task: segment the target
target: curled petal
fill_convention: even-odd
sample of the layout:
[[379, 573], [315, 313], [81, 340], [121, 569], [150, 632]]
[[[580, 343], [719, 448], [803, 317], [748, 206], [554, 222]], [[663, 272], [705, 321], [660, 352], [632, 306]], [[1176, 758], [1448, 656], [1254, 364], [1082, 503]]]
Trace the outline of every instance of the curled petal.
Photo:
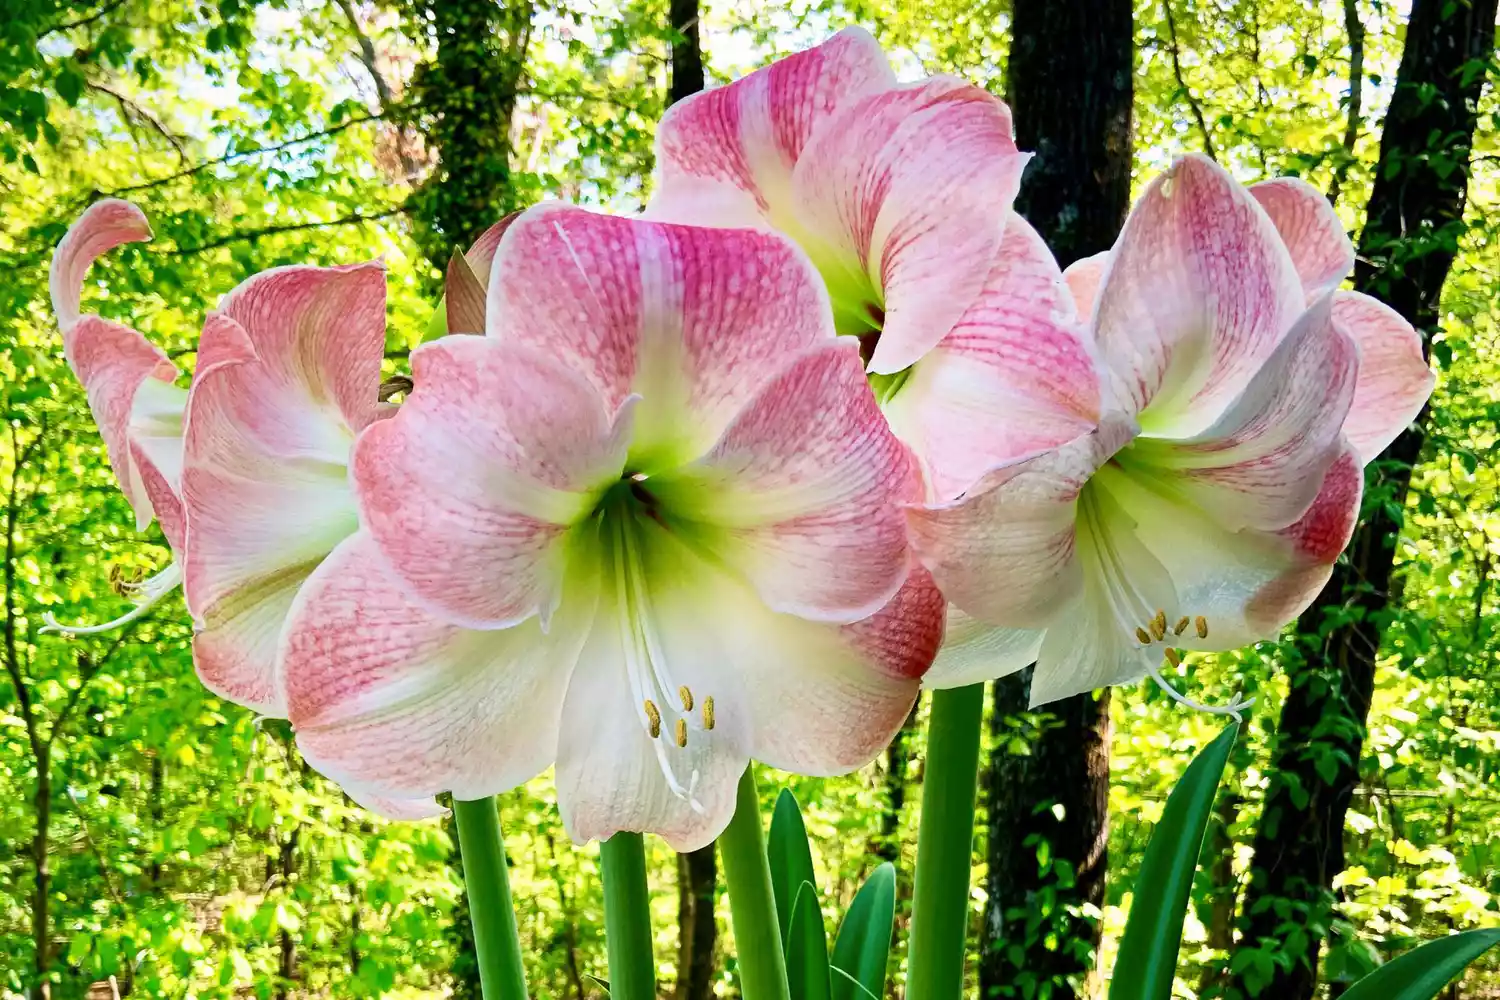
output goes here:
[[1065, 269], [1064, 277], [1071, 292], [1079, 315], [1086, 320], [1091, 320], [1097, 301], [1099, 289], [1103, 281], [1111, 256], [1111, 251], [1103, 251], [1097, 254], [1076, 261]]
[[503, 237], [513, 222], [520, 216], [520, 212], [512, 212], [503, 217], [478, 237], [464, 255], [483, 288], [488, 287], [493, 261]]
[[636, 471], [649, 472], [698, 457], [711, 446], [734, 416], [791, 355], [833, 338], [825, 290], [805, 257], [789, 242], [768, 232], [711, 229], [605, 216], [551, 203], [529, 210], [513, 225], [496, 260], [488, 309], [490, 336], [506, 342], [527, 345], [583, 373], [613, 408], [632, 394], [639, 395], [631, 460]]
[[1147, 432], [1167, 436], [1189, 436], [1211, 424], [1242, 391], [1303, 311], [1305, 299], [1292, 259], [1263, 209], [1228, 173], [1208, 158], [1191, 154], [1149, 186], [1128, 219], [1112, 255], [1094, 313], [1096, 343], [1112, 378], [1115, 397], [1138, 413]]
[[556, 603], [564, 567], [567, 531], [595, 508], [605, 487], [620, 479], [630, 424], [628, 407], [616, 423], [595, 390], [580, 374], [521, 344], [458, 335], [425, 344], [411, 355], [415, 389], [393, 419], [368, 428], [355, 446], [352, 467], [363, 521], [403, 582], [419, 602], [453, 622], [480, 628], [515, 624], [539, 612], [545, 616]]
[[[657, 129], [658, 192], [652, 203], [656, 211], [669, 211], [672, 203], [686, 196], [703, 205], [698, 180], [720, 180], [751, 195], [764, 213], [785, 212], [790, 206], [791, 172], [811, 136], [836, 109], [865, 95], [894, 87], [896, 78], [878, 44], [864, 29], [853, 27], [838, 32], [827, 43], [782, 59], [727, 86], [695, 94], [670, 108]], [[721, 219], [710, 216], [697, 219], [700, 224], [724, 224]]]
[[1353, 399], [1343, 432], [1366, 464], [1373, 460], [1415, 419], [1430, 396], [1436, 378], [1424, 355], [1421, 336], [1398, 312], [1368, 296], [1357, 292], [1338, 292], [1333, 301], [1333, 321], [1359, 348], [1359, 371]]
[[795, 222], [787, 227], [807, 248], [828, 283], [841, 333], [881, 332], [869, 366], [873, 372], [890, 374], [912, 365], [946, 335], [985, 285], [1028, 157], [1015, 149], [1009, 110], [988, 92], [953, 78], [939, 77], [876, 94], [842, 108], [811, 138], [794, 172]]
[[1311, 299], [1338, 286], [1354, 266], [1354, 250], [1341, 221], [1325, 195], [1305, 181], [1298, 178], [1278, 178], [1249, 186], [1249, 191], [1267, 213], [1288, 249], [1307, 295]]
[[953, 605], [948, 606], [945, 640], [922, 684], [929, 689], [957, 688], [1006, 676], [1023, 669], [1037, 660], [1046, 630], [1012, 629], [987, 625]]
[[909, 454], [890, 432], [863, 377], [856, 344], [845, 339], [807, 352], [790, 363], [737, 415], [717, 444], [698, 462], [645, 483], [673, 518], [687, 520], [686, 530], [747, 577], [772, 609], [820, 620], [848, 622], [874, 613], [889, 601], [908, 575], [904, 519], [896, 503], [915, 498], [918, 487]]
[[884, 407], [894, 431], [924, 460], [938, 499], [956, 497], [990, 468], [1058, 446], [1090, 431], [1100, 417], [1100, 376], [1056, 263], [1037, 233], [1014, 213], [983, 291], [940, 344], [925, 356]]
[[282, 649], [281, 684], [299, 748], [312, 765], [358, 795], [412, 800], [448, 790], [461, 799], [477, 799], [514, 788], [550, 766], [556, 748], [563, 694], [593, 611], [589, 603], [563, 612], [551, 633], [543, 633], [535, 620], [507, 630], [474, 631], [437, 620], [407, 597], [368, 534], [359, 532], [342, 543], [306, 582], [288, 619]]
[[95, 258], [124, 243], [150, 241], [152, 232], [143, 212], [133, 204], [119, 199], [105, 199], [91, 205], [69, 230], [55, 250], [49, 277], [52, 304], [59, 326], [65, 333], [79, 320], [82, 283]]
[[1342, 431], [1355, 391], [1360, 363], [1355, 345], [1331, 319], [1331, 296], [1325, 296], [1307, 311], [1244, 391], [1215, 424], [1197, 436], [1182, 441], [1144, 440], [1121, 458], [1130, 468], [1142, 468], [1202, 507], [1229, 528], [1279, 529], [1299, 519], [1315, 497], [1327, 469], [1345, 448]]
[[358, 805], [387, 819], [399, 821], [416, 821], [445, 815], [447, 810], [431, 798], [402, 799], [368, 795], [362, 792], [345, 789], [345, 794]]

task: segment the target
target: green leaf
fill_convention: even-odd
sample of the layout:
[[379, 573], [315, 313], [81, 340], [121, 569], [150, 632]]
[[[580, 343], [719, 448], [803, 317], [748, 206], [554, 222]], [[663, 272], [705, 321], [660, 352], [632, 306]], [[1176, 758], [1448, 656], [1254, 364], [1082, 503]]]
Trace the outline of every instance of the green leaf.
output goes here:
[[1343, 1000], [1431, 1000], [1472, 962], [1500, 942], [1500, 929], [1483, 929], [1457, 934], [1431, 941], [1398, 957], [1359, 981], [1343, 994]]
[[833, 975], [831, 1000], [862, 1000], [865, 996], [883, 997], [894, 921], [896, 894], [896, 876], [894, 867], [888, 862], [880, 865], [869, 876], [852, 901], [842, 921], [832, 956]]
[[85, 79], [73, 65], [64, 65], [59, 71], [54, 81], [57, 92], [70, 106], [75, 106], [81, 98], [85, 85]]
[[1218, 786], [1240, 726], [1234, 722], [1195, 758], [1168, 799], [1161, 818], [1147, 846], [1111, 984], [1110, 1000], [1169, 1000], [1194, 873]]
[[786, 937], [787, 971], [791, 1000], [830, 1000], [831, 992], [830, 971], [825, 929], [815, 887], [811, 882], [804, 881], [799, 884], [794, 901], [790, 907], [792, 914]]
[[787, 789], [782, 789], [773, 812], [767, 844], [768, 859], [771, 872], [773, 892], [784, 949], [790, 953], [789, 929], [794, 911], [793, 906], [798, 888], [805, 882], [817, 888], [806, 831], [795, 796]]

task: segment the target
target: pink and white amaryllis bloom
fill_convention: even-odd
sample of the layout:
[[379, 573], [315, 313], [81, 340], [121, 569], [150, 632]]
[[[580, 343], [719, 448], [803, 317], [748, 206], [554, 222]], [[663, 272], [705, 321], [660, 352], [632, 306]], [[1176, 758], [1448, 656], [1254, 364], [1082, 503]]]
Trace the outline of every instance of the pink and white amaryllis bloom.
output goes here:
[[658, 186], [648, 216], [701, 225], [769, 226], [795, 239], [815, 262], [828, 288], [839, 333], [859, 336], [873, 348], [868, 369], [885, 375], [904, 371], [947, 335], [987, 283], [1027, 157], [1014, 146], [1009, 109], [983, 89], [946, 75], [900, 85], [879, 45], [862, 29], [849, 27], [818, 47], [784, 58], [730, 85], [686, 98], [667, 111], [657, 132]]
[[878, 412], [854, 343], [835, 336], [823, 286], [801, 252], [770, 232], [676, 226], [549, 205], [526, 212], [504, 237], [489, 281], [486, 337], [446, 336], [412, 353], [413, 392], [392, 419], [366, 428], [355, 446], [353, 470], [363, 527], [315, 572], [298, 597], [283, 647], [285, 696], [300, 748], [312, 764], [347, 786], [389, 796], [483, 797], [521, 784], [555, 763], [559, 805], [571, 836], [582, 842], [624, 830], [657, 832], [680, 851], [705, 846], [729, 823], [738, 779], [750, 758], [808, 774], [844, 773], [870, 760], [902, 724], [942, 636], [943, 600], [924, 570], [910, 571], [901, 502], [916, 496], [915, 467]]
[[[1065, 445], [999, 464], [958, 498], [910, 510], [914, 547], [955, 606], [947, 643], [927, 682], [944, 687], [971, 683], [1037, 662], [1031, 697], [1037, 704], [1159, 672], [1163, 657], [1175, 664], [1181, 649], [1225, 650], [1272, 637], [1315, 598], [1352, 531], [1362, 494], [1362, 468], [1418, 414], [1434, 383], [1415, 330], [1368, 297], [1332, 290], [1353, 265], [1349, 242], [1322, 194], [1300, 182], [1284, 180], [1246, 190], [1210, 160], [1192, 155], [1149, 186], [1109, 255], [1076, 264], [1067, 277], [1088, 321], [1079, 338], [1098, 363], [1097, 383], [1077, 382], [1076, 413], [1098, 408], [1095, 427]], [[1034, 407], [1024, 386], [1014, 394], [1020, 419]], [[951, 429], [959, 438], [986, 434], [981, 426]]]
[[[143, 212], [131, 203], [113, 198], [95, 203], [74, 223], [56, 249], [50, 274], [51, 299], [69, 365], [82, 384], [120, 487], [135, 512], [138, 529], [143, 530], [156, 519], [176, 557], [181, 558], [184, 525], [179, 490], [184, 409], [188, 392], [174, 384], [178, 372], [166, 353], [133, 328], [80, 310], [84, 280], [95, 258], [124, 243], [150, 240], [152, 232]], [[137, 607], [117, 620], [94, 626], [64, 626], [47, 616], [47, 629], [75, 634], [115, 629], [142, 615], [182, 581], [177, 561], [137, 587]]]

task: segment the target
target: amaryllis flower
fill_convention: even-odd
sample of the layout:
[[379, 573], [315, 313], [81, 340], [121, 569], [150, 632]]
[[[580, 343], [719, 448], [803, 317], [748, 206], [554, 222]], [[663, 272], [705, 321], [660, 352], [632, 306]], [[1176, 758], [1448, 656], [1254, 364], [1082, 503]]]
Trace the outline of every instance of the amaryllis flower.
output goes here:
[[325, 556], [358, 528], [358, 517], [347, 469], [356, 434], [394, 409], [378, 401], [385, 336], [385, 274], [380, 262], [336, 267], [291, 266], [258, 273], [227, 295], [205, 322], [188, 403], [181, 489], [188, 523], [184, 568], [186, 600], [195, 622], [194, 657], [200, 680], [218, 694], [270, 716], [285, 715], [277, 679], [279, 643], [283, 624], [297, 590]]
[[[927, 680], [941, 687], [965, 684], [1037, 662], [1031, 698], [1037, 703], [1141, 677], [1185, 649], [1224, 650], [1272, 637], [1314, 599], [1353, 530], [1362, 491], [1362, 468], [1409, 423], [1425, 402], [1433, 381], [1414, 329], [1367, 297], [1332, 290], [1353, 265], [1352, 252], [1334, 213], [1319, 193], [1300, 182], [1280, 181], [1246, 191], [1208, 158], [1185, 157], [1147, 188], [1110, 255], [1076, 264], [1068, 281], [1089, 320], [1081, 342], [1098, 360], [1098, 382], [1077, 381], [1076, 413], [1099, 412], [1094, 428], [1066, 444], [999, 464], [957, 498], [911, 510], [914, 545], [957, 609], [950, 622], [950, 642]], [[954, 427], [956, 439], [985, 435], [986, 426]]]
[[702, 225], [766, 225], [794, 238], [811, 257], [827, 283], [839, 333], [861, 336], [872, 348], [869, 370], [887, 375], [904, 371], [948, 333], [987, 283], [1027, 157], [1016, 150], [1008, 108], [983, 89], [945, 75], [899, 85], [885, 56], [867, 32], [850, 27], [818, 47], [785, 58], [727, 86], [699, 93], [671, 107], [658, 127], [658, 187], [648, 215]]
[[[83, 282], [95, 258], [124, 243], [150, 240], [152, 233], [144, 214], [136, 206], [116, 198], [95, 203], [75, 222], [56, 249], [50, 274], [52, 305], [63, 339], [65, 358], [83, 386], [120, 487], [135, 512], [138, 530], [157, 520], [172, 550], [180, 559], [183, 537], [183, 514], [178, 494], [181, 465], [182, 418], [188, 392], [173, 384], [178, 372], [165, 352], [129, 326], [79, 311]], [[143, 614], [182, 581], [177, 562], [138, 586], [137, 607], [117, 620], [94, 626], [64, 626], [47, 617], [48, 629], [75, 634], [103, 631], [119, 627]]]
[[868, 761], [902, 724], [941, 637], [943, 600], [924, 571], [910, 572], [901, 502], [918, 489], [909, 455], [888, 430], [863, 375], [856, 344], [835, 337], [823, 286], [801, 253], [774, 234], [611, 218], [553, 204], [526, 212], [504, 237], [489, 281], [488, 337], [449, 336], [412, 352], [414, 390], [392, 419], [367, 428], [356, 443], [352, 468], [363, 528], [323, 563], [300, 592], [283, 646], [285, 697], [303, 754], [347, 787], [383, 795], [481, 797], [516, 786], [555, 763], [559, 805], [570, 833], [580, 841], [629, 830], [658, 832], [679, 850], [708, 844], [730, 820], [737, 781], [750, 758], [809, 774], [843, 773]]

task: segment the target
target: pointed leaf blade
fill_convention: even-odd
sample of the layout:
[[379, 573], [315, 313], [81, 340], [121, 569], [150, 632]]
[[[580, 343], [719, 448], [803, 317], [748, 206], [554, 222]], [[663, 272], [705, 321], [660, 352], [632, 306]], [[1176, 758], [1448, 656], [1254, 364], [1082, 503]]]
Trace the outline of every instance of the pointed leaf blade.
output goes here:
[[1500, 929], [1491, 928], [1460, 933], [1428, 942], [1394, 959], [1359, 981], [1343, 994], [1343, 1000], [1433, 1000], [1447, 984], [1462, 973], [1467, 966], [1500, 942]]
[[816, 890], [812, 883], [804, 881], [799, 885], [793, 902], [790, 907], [792, 914], [786, 943], [787, 953], [787, 971], [791, 1000], [831, 1000], [831, 978], [825, 928]]
[[832, 984], [832, 1000], [860, 1000], [865, 996], [883, 997], [894, 922], [896, 899], [896, 875], [894, 867], [888, 862], [876, 867], [856, 894], [840, 926], [831, 961], [834, 972]]
[[816, 895], [816, 884], [809, 843], [798, 803], [789, 789], [782, 789], [774, 809], [767, 844], [768, 857], [779, 924], [785, 949], [790, 952], [789, 932], [797, 890], [804, 882], [813, 886]]

